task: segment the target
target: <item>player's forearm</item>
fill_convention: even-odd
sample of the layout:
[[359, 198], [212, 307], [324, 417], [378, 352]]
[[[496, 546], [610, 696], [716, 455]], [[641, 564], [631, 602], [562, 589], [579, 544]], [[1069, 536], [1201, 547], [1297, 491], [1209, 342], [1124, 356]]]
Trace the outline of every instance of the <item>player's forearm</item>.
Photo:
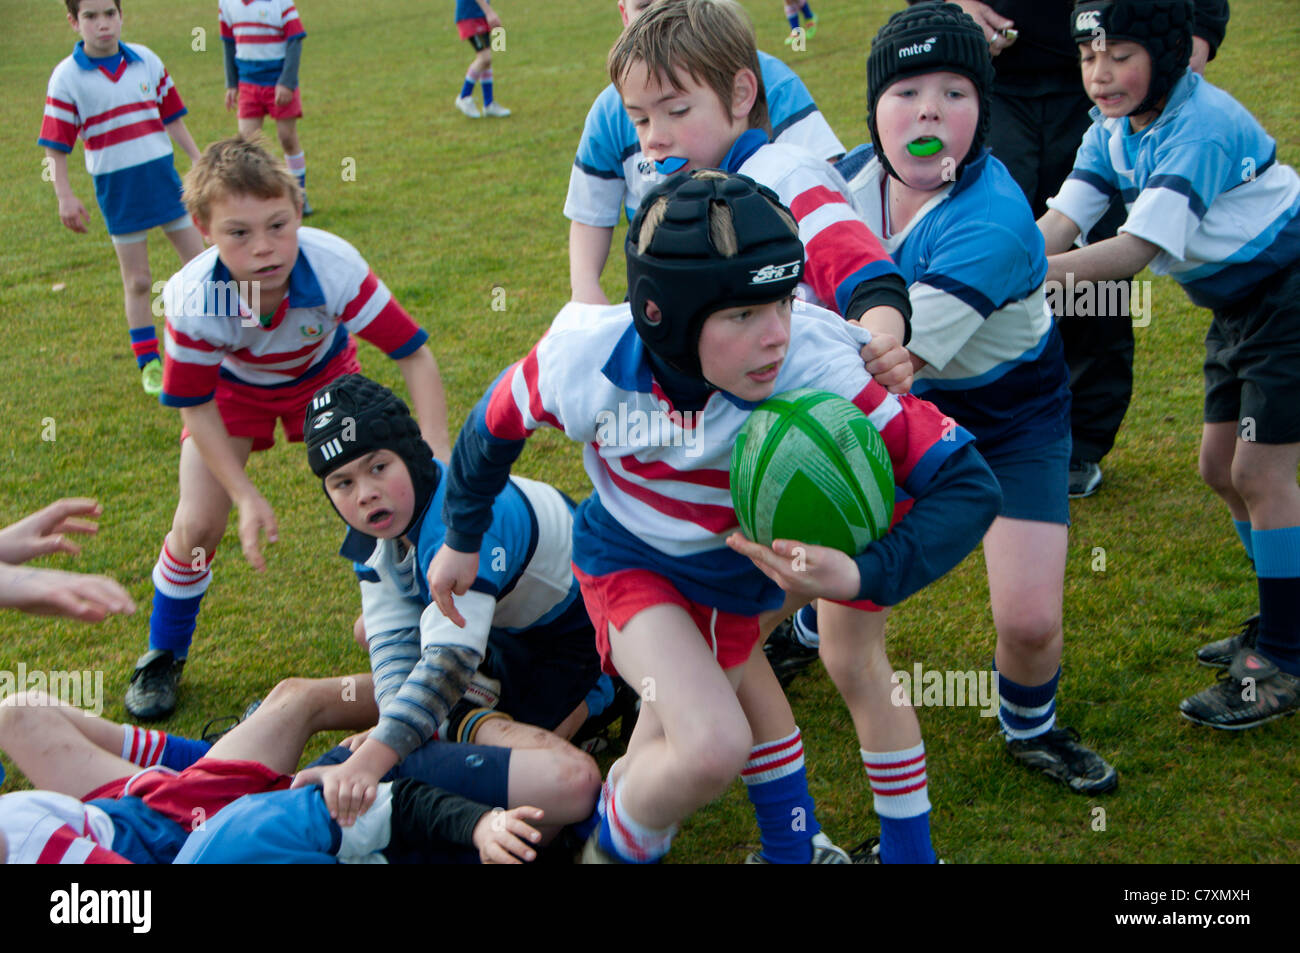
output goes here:
[[47, 146], [44, 150], [47, 158], [49, 159], [55, 194], [61, 199], [68, 198], [76, 198], [69, 182], [67, 164], [67, 154]]
[[458, 435], [447, 471], [448, 484], [444, 500], [443, 519], [446, 530], [445, 542], [450, 549], [462, 553], [477, 553], [484, 534], [491, 524], [493, 503], [508, 481], [511, 467], [522, 451], [526, 441], [493, 440], [487, 435], [485, 420], [486, 408], [491, 396], [490, 390], [474, 409]]
[[473, 674], [482, 660], [482, 654], [468, 647], [459, 645], [429, 645], [423, 649], [420, 659], [396, 695], [382, 710], [380, 720], [364, 744], [381, 743], [394, 752], [399, 761], [433, 737], [453, 706], [462, 698]]
[[885, 334], [893, 336], [899, 343], [905, 343], [909, 336], [909, 323], [898, 309], [888, 306], [877, 306], [866, 310], [858, 320], [859, 324], [875, 334]]
[[904, 518], [855, 559], [861, 577], [858, 599], [867, 599], [882, 605], [894, 605], [947, 573], [964, 559], [980, 541], [1000, 509], [1001, 493], [995, 477], [972, 443], [959, 447], [935, 474]]
[[1055, 209], [1048, 209], [1036, 223], [1044, 238], [1045, 246], [1045, 253], [1049, 256], [1060, 254], [1071, 248], [1080, 231], [1079, 227], [1067, 216]]
[[196, 162], [200, 159], [201, 154], [191, 134], [185, 124], [183, 118], [179, 118], [166, 125], [167, 131], [175, 143], [188, 155], [192, 162]]
[[238, 88], [238, 70], [236, 58], [236, 45], [233, 39], [223, 39], [223, 60], [227, 89], [234, 89]]
[[1130, 234], [1122, 233], [1115, 237], [1071, 251], [1049, 256], [1047, 281], [1065, 282], [1068, 274], [1073, 274], [1075, 282], [1116, 280], [1130, 278], [1147, 265], [1159, 251], [1158, 246]]
[[612, 244], [613, 228], [592, 226], [575, 221], [570, 225], [570, 264], [571, 292], [574, 301], [600, 305], [610, 304], [599, 282]]
[[180, 409], [182, 422], [194, 440], [204, 464], [225, 490], [237, 506], [258, 492], [244, 471], [243, 465], [234, 451], [231, 440], [214, 400], [201, 404]]
[[404, 379], [423, 437], [440, 460], [448, 460], [451, 452], [445, 392], [436, 360], [427, 346], [422, 345], [412, 353], [396, 361]]
[[381, 778], [400, 762], [398, 752], [388, 745], [376, 739], [373, 730], [359, 748], [348, 757], [349, 766], [365, 772], [377, 779]]

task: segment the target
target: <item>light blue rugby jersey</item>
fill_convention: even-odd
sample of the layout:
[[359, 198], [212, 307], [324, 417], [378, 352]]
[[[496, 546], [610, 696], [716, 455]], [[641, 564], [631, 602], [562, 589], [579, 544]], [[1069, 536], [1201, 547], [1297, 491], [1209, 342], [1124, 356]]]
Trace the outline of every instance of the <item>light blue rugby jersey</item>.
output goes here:
[[[623, 207], [630, 222], [645, 193], [664, 178], [641, 152], [635, 129], [612, 83], [601, 92], [588, 113], [571, 176], [563, 214], [571, 220], [595, 227], [617, 226]], [[800, 145], [821, 159], [832, 160], [845, 151], [799, 77], [781, 60], [760, 51], [758, 55], [773, 134], [772, 141]]]
[[907, 284], [913, 311], [909, 349], [928, 363], [917, 376], [912, 391], [932, 402], [975, 435], [980, 451], [1038, 446], [1063, 437], [1069, 430], [1069, 390], [1061, 340], [1043, 292], [1047, 266], [1043, 241], [1026, 200], [1004, 165], [987, 151], [964, 169], [959, 180], [931, 198], [904, 228], [886, 237], [881, 182], [886, 173], [870, 145], [855, 148], [836, 168], [849, 180], [849, 199], [895, 261]]
[[1086, 234], [1118, 191], [1129, 214], [1121, 229], [1160, 247], [1150, 266], [1156, 274], [1169, 274], [1183, 286], [1194, 304], [1215, 309], [1242, 298], [1259, 282], [1300, 259], [1300, 178], [1292, 168], [1277, 161], [1276, 143], [1245, 108], [1231, 96], [1189, 71], [1172, 90], [1166, 107], [1152, 124], [1134, 136], [1127, 117], [1107, 119], [1095, 108], [1090, 112], [1094, 120], [1078, 151], [1073, 171], [1048, 205], [1070, 218]]

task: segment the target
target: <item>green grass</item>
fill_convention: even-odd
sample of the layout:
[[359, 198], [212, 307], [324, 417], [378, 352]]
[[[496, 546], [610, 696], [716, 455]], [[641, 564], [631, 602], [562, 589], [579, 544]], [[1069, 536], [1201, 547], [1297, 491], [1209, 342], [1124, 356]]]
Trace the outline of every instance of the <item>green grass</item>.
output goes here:
[[[1255, 608], [1255, 587], [1223, 507], [1195, 475], [1201, 401], [1200, 342], [1209, 318], [1166, 279], [1155, 280], [1151, 325], [1138, 330], [1135, 397], [1098, 496], [1074, 505], [1066, 588], [1066, 656], [1060, 713], [1122, 772], [1119, 793], [1098, 802], [1080, 798], [1009, 766], [990, 721], [970, 710], [926, 709], [920, 713], [928, 750], [936, 846], [957, 862], [1124, 862], [1283, 861], [1300, 855], [1294, 720], [1238, 736], [1193, 729], [1177, 715], [1175, 703], [1213, 680], [1190, 656], [1202, 639], [1220, 636]], [[449, 6], [382, 0], [362, 4], [306, 0], [303, 134], [317, 225], [353, 242], [432, 336], [456, 427], [498, 370], [528, 349], [569, 295], [564, 190], [586, 108], [604, 83], [603, 58], [618, 29], [614, 2], [504, 3], [508, 48], [495, 61], [499, 98], [515, 112], [509, 120], [471, 123], [450, 107], [471, 51], [454, 36]], [[95, 495], [105, 507], [100, 533], [77, 559], [44, 562], [118, 577], [142, 606], [137, 615], [93, 627], [6, 614], [0, 668], [103, 670], [109, 717], [121, 718], [124, 680], [146, 643], [150, 572], [175, 504], [178, 415], [143, 398], [126, 342], [116, 264], [96, 209], [91, 236], [62, 229], [35, 142], [48, 72], [73, 44], [58, 3], [28, 1], [8, 9], [6, 55], [1, 60], [4, 180], [0, 187], [0, 285], [8, 345], [0, 354], [0, 521], [8, 522], [62, 495]], [[341, 527], [304, 464], [302, 448], [281, 446], [256, 458], [249, 472], [277, 511], [283, 535], [261, 577], [244, 564], [233, 531], [223, 543], [175, 718], [166, 727], [191, 734], [211, 715], [238, 711], [282, 677], [362, 670], [367, 660], [349, 636], [358, 601], [350, 570], [335, 554]], [[868, 40], [895, 5], [884, 0], [820, 0], [821, 30], [805, 54], [781, 44], [786, 28], [774, 1], [749, 0], [762, 46], [796, 66], [846, 145], [866, 139], [864, 64]], [[1226, 42], [1209, 76], [1247, 105], [1278, 141], [1281, 161], [1300, 163], [1294, 84], [1299, 33], [1289, 0], [1236, 3]], [[975, 669], [988, 664], [994, 641], [982, 564], [978, 555], [893, 613], [889, 647], [895, 668]], [[129, 0], [125, 36], [160, 53], [191, 111], [186, 121], [200, 146], [235, 130], [223, 109], [221, 55], [211, 3]], [[796, 681], [790, 694], [808, 746], [811, 783], [823, 825], [842, 843], [876, 830], [847, 714], [824, 673]], [[676, 861], [737, 862], [757, 838], [746, 798], [739, 787], [687, 823], [673, 856]], [[586, 494], [578, 449], [550, 433], [533, 441], [516, 471]], [[366, 372], [400, 387], [393, 365], [363, 346]], [[176, 270], [170, 246], [152, 238], [154, 278]], [[70, 162], [78, 196], [94, 209], [79, 148]], [[606, 270], [606, 290], [622, 296], [618, 252]], [[6, 792], [26, 783], [7, 760]], [[196, 27], [206, 29], [206, 52], [191, 50]], [[506, 311], [492, 311], [493, 288], [505, 290]], [[1094, 806], [1105, 809], [1105, 831], [1094, 830]], [[1105, 571], [1092, 571], [1096, 547], [1105, 550]], [[42, 440], [46, 418], [54, 418], [56, 440]], [[340, 174], [355, 159], [355, 182]]]

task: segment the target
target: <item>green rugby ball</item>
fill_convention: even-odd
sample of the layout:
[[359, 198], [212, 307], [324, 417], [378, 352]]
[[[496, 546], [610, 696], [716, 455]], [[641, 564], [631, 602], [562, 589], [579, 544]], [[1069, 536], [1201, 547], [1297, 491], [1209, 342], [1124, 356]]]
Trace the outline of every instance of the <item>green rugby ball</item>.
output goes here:
[[831, 547], [855, 556], [890, 529], [894, 507], [894, 481], [892, 465], [882, 437], [863, 412], [849, 400], [827, 392], [801, 388], [772, 396], [754, 410], [739, 434], [731, 458], [730, 494], [741, 530], [750, 539], [768, 546], [777, 538]]

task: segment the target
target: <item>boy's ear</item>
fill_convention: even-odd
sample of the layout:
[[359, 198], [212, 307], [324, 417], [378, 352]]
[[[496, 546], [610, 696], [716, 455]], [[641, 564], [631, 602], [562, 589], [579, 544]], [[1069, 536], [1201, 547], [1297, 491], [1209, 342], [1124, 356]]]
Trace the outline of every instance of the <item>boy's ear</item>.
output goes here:
[[756, 101], [758, 89], [758, 82], [754, 72], [746, 68], [738, 71], [733, 81], [733, 97], [731, 107], [732, 118], [738, 120], [746, 119], [752, 110]]

